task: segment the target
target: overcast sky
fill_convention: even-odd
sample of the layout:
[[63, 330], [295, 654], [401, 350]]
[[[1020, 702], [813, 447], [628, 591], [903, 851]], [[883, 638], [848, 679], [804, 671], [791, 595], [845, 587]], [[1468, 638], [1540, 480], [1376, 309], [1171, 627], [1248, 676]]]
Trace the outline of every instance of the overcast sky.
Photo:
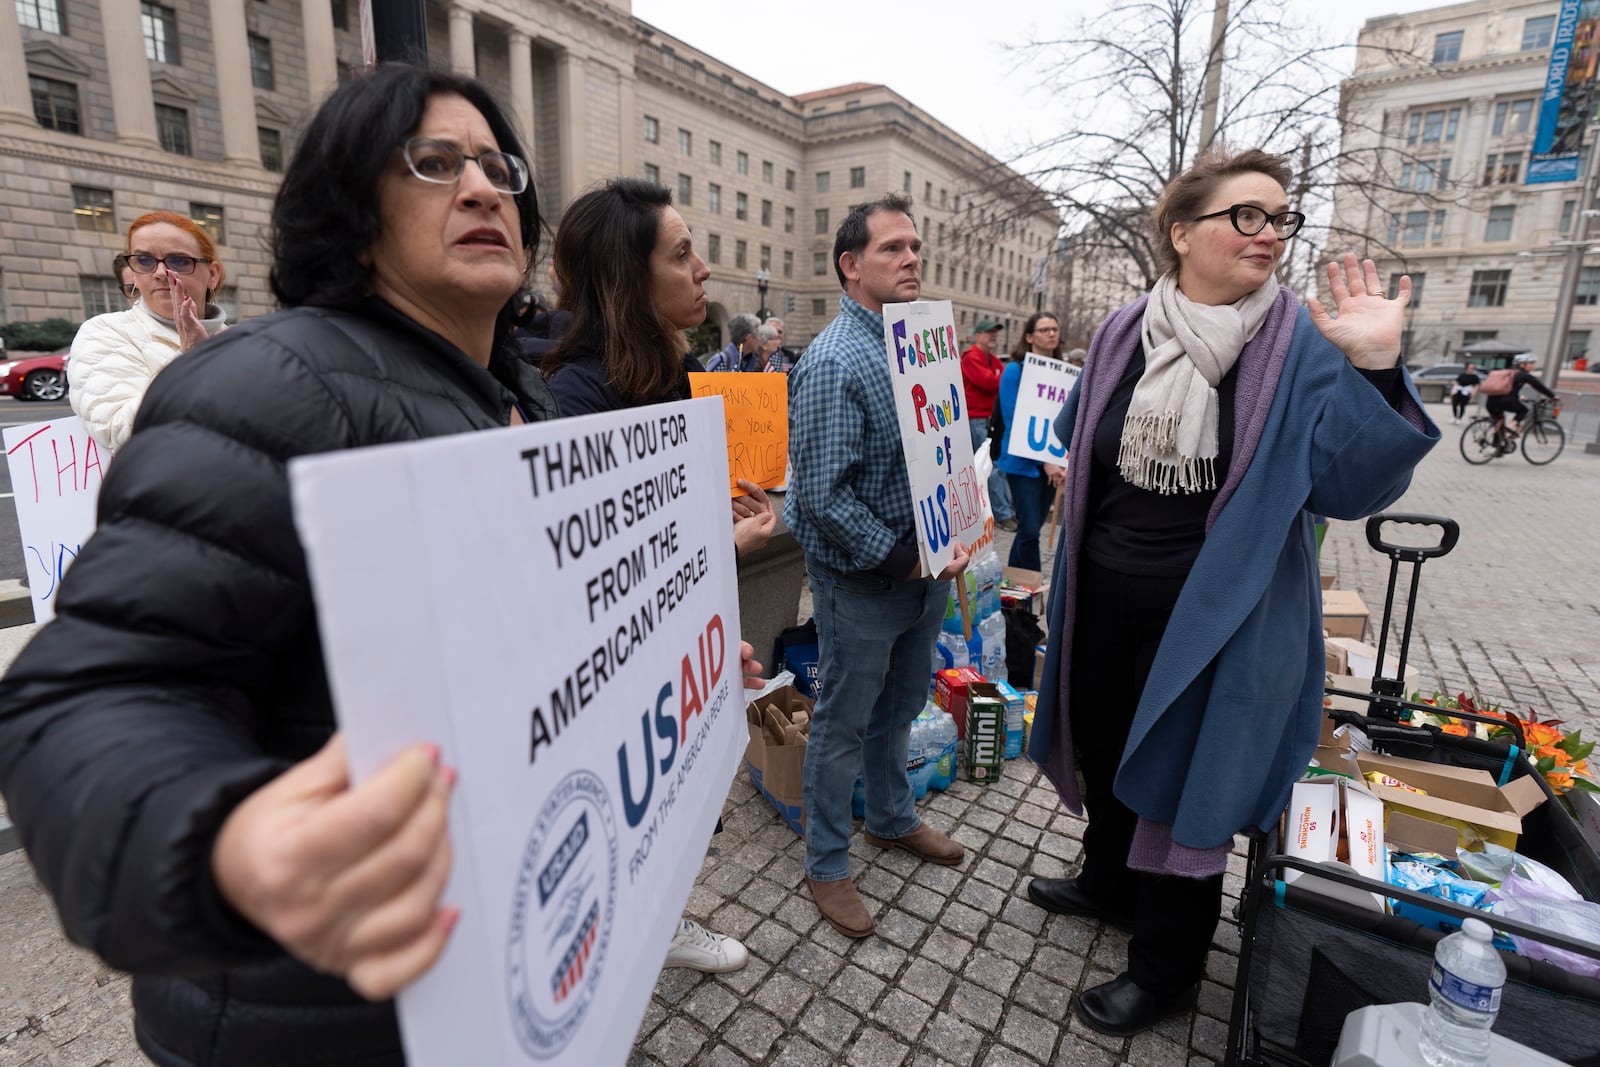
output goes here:
[[[999, 158], [1011, 158], [1015, 149], [1046, 138], [1060, 115], [1012, 48], [1029, 40], [1060, 38], [1095, 1], [1050, 6], [1035, 0], [925, 0], [909, 6], [866, 0], [808, 0], [804, 5], [754, 4], [747, 0], [633, 0], [633, 14], [790, 96], [855, 81], [885, 84]], [[1368, 17], [1440, 6], [1427, 0], [1289, 0], [1292, 15], [1309, 21], [1316, 17], [1320, 39], [1353, 41], [1359, 27]]]

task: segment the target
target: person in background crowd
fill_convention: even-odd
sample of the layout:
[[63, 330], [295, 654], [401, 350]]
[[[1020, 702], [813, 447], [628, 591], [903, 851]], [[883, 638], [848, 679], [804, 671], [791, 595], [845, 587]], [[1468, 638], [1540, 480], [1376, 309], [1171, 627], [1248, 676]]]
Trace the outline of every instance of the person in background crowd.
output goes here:
[[[1536, 364], [1535, 358], [1527, 353], [1513, 357], [1512, 365], [1515, 372], [1511, 391], [1507, 394], [1486, 397], [1485, 412], [1503, 426], [1508, 437], [1520, 433], [1529, 409], [1520, 396], [1521, 389], [1529, 385], [1549, 399], [1554, 400], [1556, 395], [1536, 377], [1531, 370]], [[1514, 423], [1508, 426], [1503, 423], [1505, 414], [1514, 415]]]
[[1414, 466], [1439, 439], [1398, 360], [1410, 279], [1388, 300], [1372, 260], [1328, 265], [1337, 319], [1312, 298], [1308, 314], [1275, 274], [1286, 244], [1305, 222], [1287, 199], [1290, 171], [1285, 159], [1253, 150], [1207, 152], [1166, 187], [1153, 213], [1163, 274], [1152, 292], [1113, 314], [1097, 331], [1089, 359], [1057, 423], [1070, 451], [1062, 537], [1056, 556], [1047, 653], [1030, 749], [1070, 810], [1088, 809], [1081, 870], [1075, 878], [1033, 878], [1027, 896], [1048, 911], [1092, 917], [1131, 929], [1126, 972], [1079, 995], [1075, 1013], [1089, 1027], [1111, 1035], [1131, 1035], [1192, 1004], [1220, 913], [1223, 874], [1236, 832], [1276, 821], [1320, 736], [1324, 666], [1312, 516], [1357, 519], [1400, 498]]
[[1073, 366], [1081, 369], [1084, 365], [1087, 354], [1086, 350], [1081, 348], [1076, 348], [1069, 350], [1066, 354], [1066, 358], [1069, 364]]
[[730, 341], [724, 349], [713, 355], [706, 365], [705, 370], [713, 372], [724, 371], [738, 371], [745, 372], [761, 370], [759, 330], [760, 320], [753, 314], [741, 313], [733, 316], [729, 321]]
[[[1008, 558], [1008, 566], [1038, 571], [1042, 566], [1039, 539], [1040, 530], [1066, 474], [1065, 466], [1016, 457], [1002, 451], [995, 468], [1007, 479], [1016, 519], [1016, 533]], [[1015, 411], [1025, 355], [1031, 353], [1054, 360], [1062, 359], [1058, 318], [1047, 312], [1037, 312], [1027, 319], [1016, 347], [1002, 374], [997, 402], [1009, 431]]]
[[1468, 363], [1461, 374], [1456, 377], [1450, 391], [1450, 398], [1452, 414], [1452, 424], [1457, 424], [1464, 415], [1471, 400], [1482, 381], [1474, 364]]
[[226, 328], [223, 313], [211, 300], [226, 276], [210, 235], [193, 220], [173, 212], [158, 211], [139, 216], [129, 227], [123, 261], [132, 272], [140, 298], [127, 309], [97, 316], [81, 325], [73, 341], [67, 368], [70, 404], [90, 435], [105, 452], [115, 453], [127, 440], [146, 390], [156, 375], [179, 355]]
[[775, 372], [787, 372], [793, 369], [800, 355], [785, 344], [785, 328], [782, 318], [773, 317], [768, 319], [764, 325], [776, 331], [778, 340], [778, 348], [767, 357], [765, 370]]
[[764, 371], [775, 371], [779, 369], [772, 361], [775, 354], [779, 351], [782, 341], [781, 334], [771, 326], [763, 324], [758, 328], [757, 334], [759, 342], [758, 354], [760, 369]]
[[113, 260], [113, 275], [117, 279], [119, 288], [130, 306], [138, 301], [138, 290], [135, 273], [128, 264], [126, 253], [118, 253]]
[[[988, 436], [987, 422], [996, 402], [1003, 365], [994, 353], [1000, 326], [992, 320], [983, 319], [974, 326], [973, 343], [961, 356], [961, 367], [973, 448], [977, 449]], [[987, 490], [996, 526], [1008, 530], [1017, 530], [1017, 523], [1005, 476], [996, 468], [987, 481]]]
[[545, 354], [559, 345], [571, 320], [570, 313], [551, 309], [543, 296], [533, 289], [524, 286], [515, 298], [513, 316], [514, 327], [513, 334], [524, 358], [537, 367]]
[[950, 581], [966, 567], [967, 551], [958, 541], [953, 561], [937, 576], [922, 574], [906, 465], [884, 346], [883, 304], [916, 300], [921, 292], [921, 245], [906, 197], [894, 194], [852, 208], [837, 230], [832, 256], [842, 289], [839, 315], [819, 334], [790, 378], [790, 482], [784, 517], [804, 551], [819, 637], [819, 676], [824, 684], [813, 714], [803, 773], [807, 882], [822, 917], [847, 938], [870, 935], [874, 923], [849, 877], [852, 787], [859, 771], [865, 774], [865, 840], [880, 848], [902, 848], [931, 863], [959, 864], [963, 847], [918, 818], [906, 767], [911, 726], [926, 698], [930, 657], [950, 593]]

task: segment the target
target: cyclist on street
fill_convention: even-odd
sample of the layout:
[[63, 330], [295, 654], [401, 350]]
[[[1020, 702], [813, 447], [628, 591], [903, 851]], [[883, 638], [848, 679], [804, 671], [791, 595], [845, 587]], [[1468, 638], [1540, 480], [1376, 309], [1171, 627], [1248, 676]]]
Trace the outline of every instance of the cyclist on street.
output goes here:
[[1508, 394], [1487, 396], [1485, 406], [1488, 415], [1504, 427], [1503, 418], [1508, 413], [1515, 415], [1514, 426], [1504, 428], [1507, 434], [1508, 448], [1510, 436], [1520, 432], [1529, 409], [1520, 397], [1520, 390], [1525, 386], [1529, 386], [1553, 401], [1556, 395], [1529, 370], [1535, 363], [1534, 357], [1527, 354], [1514, 356], [1513, 365], [1515, 373], [1511, 390]]

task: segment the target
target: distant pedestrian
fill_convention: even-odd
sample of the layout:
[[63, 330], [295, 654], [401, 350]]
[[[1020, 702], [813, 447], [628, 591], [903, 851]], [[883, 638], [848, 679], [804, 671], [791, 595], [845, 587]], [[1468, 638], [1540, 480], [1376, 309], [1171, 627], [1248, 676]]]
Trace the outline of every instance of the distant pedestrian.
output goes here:
[[[1008, 482], [1016, 518], [1016, 532], [1007, 561], [1008, 566], [1038, 571], [1042, 568], [1039, 533], [1066, 475], [1065, 460], [1060, 464], [1041, 462], [1012, 455], [1004, 451], [1003, 445], [995, 467]], [[1038, 312], [1028, 317], [1016, 348], [1002, 375], [997, 403], [1008, 430], [1014, 418], [1025, 358], [1030, 353], [1047, 359], [1062, 360], [1058, 318], [1047, 312]]]
[[758, 332], [761, 322], [755, 314], [741, 313], [733, 316], [729, 322], [729, 343], [724, 349], [715, 354], [707, 364], [705, 370], [713, 372], [724, 372], [735, 371], [746, 372], [760, 370], [759, 357], [760, 342]]
[[[983, 319], [973, 327], [972, 344], [962, 355], [960, 363], [964, 385], [968, 419], [973, 449], [977, 449], [989, 435], [988, 419], [995, 406], [1004, 364], [994, 353], [1000, 327], [994, 320]], [[1014, 509], [1005, 475], [995, 468], [988, 479], [987, 490], [996, 526], [1002, 529], [1015, 530], [1017, 526]]]
[[1462, 373], [1456, 377], [1450, 392], [1453, 425], [1458, 423], [1465, 414], [1469, 404], [1481, 384], [1481, 380], [1474, 363], [1468, 363]]
[[773, 372], [787, 372], [792, 370], [799, 358], [799, 353], [786, 345], [784, 322], [781, 318], [773, 317], [768, 319], [764, 325], [775, 330], [778, 338], [778, 345], [774, 352], [768, 356], [765, 370]]

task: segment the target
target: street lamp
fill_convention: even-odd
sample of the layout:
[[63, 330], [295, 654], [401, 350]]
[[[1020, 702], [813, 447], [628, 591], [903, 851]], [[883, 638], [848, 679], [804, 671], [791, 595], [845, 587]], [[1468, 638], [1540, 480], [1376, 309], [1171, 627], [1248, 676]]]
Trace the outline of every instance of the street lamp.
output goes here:
[[764, 321], [769, 317], [769, 312], [766, 306], [766, 299], [771, 273], [769, 269], [761, 268], [756, 273], [759, 306], [758, 317]]

